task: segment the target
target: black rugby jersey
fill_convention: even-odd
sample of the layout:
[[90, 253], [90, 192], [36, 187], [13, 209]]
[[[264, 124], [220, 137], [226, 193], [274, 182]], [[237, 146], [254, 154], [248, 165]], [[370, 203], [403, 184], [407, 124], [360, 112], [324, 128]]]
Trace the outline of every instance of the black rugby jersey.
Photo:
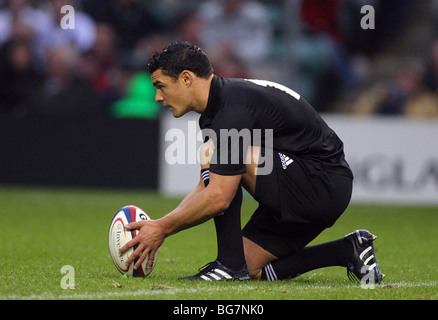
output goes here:
[[[225, 133], [235, 131], [242, 132], [252, 132], [251, 145], [259, 144], [263, 147], [271, 147], [267, 141], [272, 141], [273, 157], [283, 152], [292, 156], [297, 160], [311, 173], [317, 174], [321, 171], [330, 172], [352, 177], [352, 173], [345, 159], [343, 148], [343, 143], [335, 133], [311, 106], [299, 94], [284, 86], [270, 81], [222, 78], [215, 75], [212, 81], [207, 106], [199, 120], [199, 124], [206, 141], [215, 133], [217, 138], [215, 142], [215, 159], [210, 166], [210, 171], [222, 175], [233, 175], [246, 172], [245, 163], [246, 152], [241, 152], [245, 148], [244, 139], [230, 139]], [[239, 153], [238, 161], [232, 157], [234, 151]], [[222, 158], [220, 153], [224, 153], [226, 147], [228, 157]]]

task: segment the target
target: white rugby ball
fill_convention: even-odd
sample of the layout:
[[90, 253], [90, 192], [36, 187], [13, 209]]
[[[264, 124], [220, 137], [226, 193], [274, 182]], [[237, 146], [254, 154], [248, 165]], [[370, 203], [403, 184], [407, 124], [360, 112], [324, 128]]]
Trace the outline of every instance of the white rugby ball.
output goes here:
[[148, 257], [142, 262], [141, 267], [136, 270], [133, 267], [137, 260], [136, 258], [128, 267], [125, 262], [133, 252], [137, 246], [132, 247], [121, 255], [119, 251], [123, 246], [137, 235], [138, 230], [125, 230], [125, 226], [129, 223], [144, 220], [152, 220], [143, 210], [136, 206], [132, 205], [127, 205], [119, 210], [115, 215], [111, 222], [109, 230], [109, 248], [112, 259], [117, 269], [124, 275], [136, 277], [145, 277], [149, 275], [153, 269], [156, 262], [158, 251], [156, 253], [153, 259], [153, 264], [152, 268], [148, 269], [146, 267], [149, 257]]

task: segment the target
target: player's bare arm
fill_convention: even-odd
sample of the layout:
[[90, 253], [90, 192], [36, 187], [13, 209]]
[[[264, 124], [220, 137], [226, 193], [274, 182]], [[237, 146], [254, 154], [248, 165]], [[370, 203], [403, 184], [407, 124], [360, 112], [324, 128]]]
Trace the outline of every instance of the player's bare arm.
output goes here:
[[230, 176], [226, 176], [210, 173], [210, 184], [202, 191], [193, 197], [193, 199], [185, 204], [181, 204], [174, 210], [167, 215], [159, 219], [165, 227], [166, 232], [166, 236], [168, 236], [201, 223], [213, 217], [218, 213], [227, 209], [235, 194], [241, 179], [241, 175]]
[[200, 175], [200, 179], [198, 183], [194, 189], [184, 197], [184, 199], [180, 202], [180, 206], [182, 206], [191, 201], [195, 195], [202, 191], [205, 188], [202, 179]]
[[[204, 222], [212, 218], [218, 213], [227, 209], [235, 194], [241, 179], [241, 175], [225, 176], [210, 173], [210, 184], [201, 191], [190, 193], [190, 198], [186, 197], [180, 204], [180, 205], [171, 212], [159, 219], [155, 220], [135, 222], [126, 226], [128, 230], [136, 229], [140, 230], [137, 236], [121, 248], [120, 252], [123, 253], [131, 247], [137, 245], [136, 249], [126, 262], [127, 266], [138, 257], [139, 257], [133, 269], [138, 268], [149, 253], [152, 257], [164, 241], [165, 238], [178, 232]], [[152, 267], [153, 261], [148, 262], [147, 267]], [[198, 185], [194, 190], [199, 189]]]

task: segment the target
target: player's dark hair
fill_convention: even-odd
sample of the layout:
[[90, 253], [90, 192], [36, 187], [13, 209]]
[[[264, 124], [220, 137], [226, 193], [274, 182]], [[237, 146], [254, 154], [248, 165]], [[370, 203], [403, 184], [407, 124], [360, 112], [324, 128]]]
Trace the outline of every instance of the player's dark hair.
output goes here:
[[208, 78], [213, 73], [213, 69], [205, 52], [200, 48], [187, 42], [181, 41], [183, 42], [174, 42], [169, 45], [160, 52], [156, 52], [149, 61], [147, 68], [150, 74], [159, 69], [161, 69], [163, 73], [171, 77], [172, 79], [177, 80], [182, 71], [187, 70], [191, 71], [200, 78]]

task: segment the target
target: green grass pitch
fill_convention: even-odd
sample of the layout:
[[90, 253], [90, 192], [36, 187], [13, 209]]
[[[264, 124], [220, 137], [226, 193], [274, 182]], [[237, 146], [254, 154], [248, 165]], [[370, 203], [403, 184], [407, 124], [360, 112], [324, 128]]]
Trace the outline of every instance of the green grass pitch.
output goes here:
[[[179, 199], [169, 199], [152, 192], [84, 189], [33, 188], [0, 186], [0, 300], [63, 300], [132, 299], [155, 300], [310, 300], [364, 300], [436, 300], [438, 296], [438, 207], [420, 206], [351, 205], [334, 226], [321, 234], [313, 243], [319, 243], [335, 239], [359, 228], [366, 228], [378, 236], [375, 245], [377, 258], [382, 271], [386, 276], [384, 283], [372, 289], [366, 289], [348, 280], [345, 268], [333, 267], [316, 270], [287, 281], [271, 282], [258, 281], [236, 282], [194, 282], [177, 280], [177, 278], [195, 273], [199, 267], [215, 258], [216, 254], [214, 225], [211, 221], [168, 238], [161, 247], [155, 269], [148, 278], [132, 278], [122, 277], [113, 264], [108, 250], [107, 233], [111, 219], [118, 209], [127, 204], [133, 204], [142, 208], [154, 219], [166, 214], [178, 204]], [[72, 266], [74, 270], [74, 289], [63, 289], [61, 285], [66, 274], [60, 271], [64, 265]], [[246, 222], [257, 205], [249, 196], [243, 202], [242, 221]]]

